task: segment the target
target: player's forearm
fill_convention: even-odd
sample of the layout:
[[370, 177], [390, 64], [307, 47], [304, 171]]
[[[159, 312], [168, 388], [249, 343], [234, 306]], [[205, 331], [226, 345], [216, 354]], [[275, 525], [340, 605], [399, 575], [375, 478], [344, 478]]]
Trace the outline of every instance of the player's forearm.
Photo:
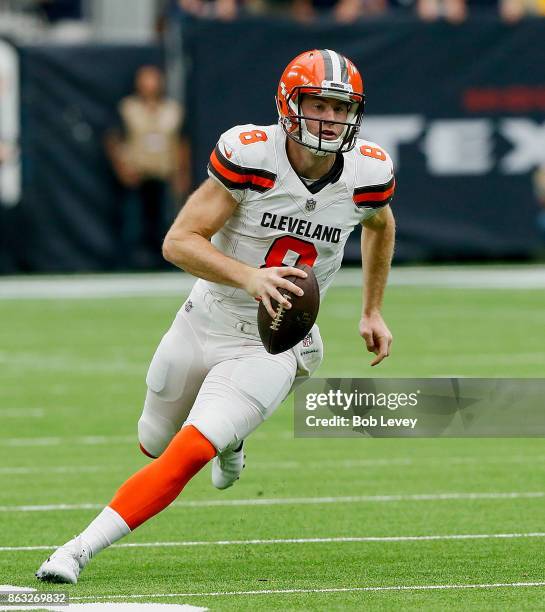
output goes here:
[[383, 298], [393, 255], [395, 240], [395, 222], [392, 214], [389, 210], [381, 222], [369, 227], [363, 227], [361, 248], [362, 254], [363, 282], [362, 315], [369, 315], [375, 312], [379, 312], [382, 306]]
[[163, 245], [163, 255], [167, 261], [193, 275], [209, 281], [245, 289], [248, 278], [254, 269], [249, 266], [227, 256], [214, 247], [206, 238], [196, 233], [188, 232], [178, 237], [171, 237], [167, 236]]

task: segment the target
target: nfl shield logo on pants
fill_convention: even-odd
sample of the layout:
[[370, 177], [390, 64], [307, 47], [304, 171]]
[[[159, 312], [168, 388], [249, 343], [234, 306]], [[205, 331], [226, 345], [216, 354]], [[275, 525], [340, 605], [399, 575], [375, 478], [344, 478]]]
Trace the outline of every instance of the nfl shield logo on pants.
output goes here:
[[303, 347], [308, 347], [312, 345], [313, 343], [312, 332], [311, 332], [303, 339], [302, 344]]
[[314, 211], [316, 204], [316, 200], [315, 200], [312, 198], [306, 200], [305, 210], [308, 212], [310, 212]]

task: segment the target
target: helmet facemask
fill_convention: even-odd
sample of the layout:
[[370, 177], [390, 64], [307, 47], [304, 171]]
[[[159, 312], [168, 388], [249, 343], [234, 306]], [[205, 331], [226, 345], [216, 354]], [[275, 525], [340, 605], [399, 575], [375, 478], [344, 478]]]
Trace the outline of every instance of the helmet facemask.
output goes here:
[[[280, 115], [279, 120], [286, 134], [295, 141], [308, 148], [317, 156], [323, 156], [333, 153], [344, 153], [350, 151], [355, 145], [359, 131], [364, 108], [364, 95], [326, 86], [319, 88], [304, 86], [294, 88], [286, 97], [286, 101], [291, 112], [286, 116]], [[301, 108], [302, 100], [304, 95], [337, 99], [350, 105], [345, 122], [313, 118], [304, 115]], [[344, 129], [336, 139], [332, 140], [325, 139], [321, 136], [325, 124], [332, 124], [343, 125]], [[308, 128], [307, 121], [313, 121], [319, 124], [318, 135], [312, 134]]]

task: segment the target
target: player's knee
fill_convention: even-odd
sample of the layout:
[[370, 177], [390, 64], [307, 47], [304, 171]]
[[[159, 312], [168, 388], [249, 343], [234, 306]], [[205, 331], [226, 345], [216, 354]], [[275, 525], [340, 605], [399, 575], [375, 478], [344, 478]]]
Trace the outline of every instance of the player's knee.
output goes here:
[[161, 455], [172, 439], [176, 432], [173, 428], [166, 423], [160, 425], [151, 423], [142, 417], [138, 423], [138, 440], [143, 453], [150, 457], [155, 458]]
[[[213, 412], [204, 408], [199, 415], [190, 416], [183, 426], [191, 425], [216, 449], [217, 453], [221, 453], [240, 444], [240, 443], [250, 431], [247, 428], [248, 420], [241, 417], [244, 422], [237, 422], [224, 414], [220, 415], [217, 411]], [[262, 417], [258, 420], [262, 422]]]

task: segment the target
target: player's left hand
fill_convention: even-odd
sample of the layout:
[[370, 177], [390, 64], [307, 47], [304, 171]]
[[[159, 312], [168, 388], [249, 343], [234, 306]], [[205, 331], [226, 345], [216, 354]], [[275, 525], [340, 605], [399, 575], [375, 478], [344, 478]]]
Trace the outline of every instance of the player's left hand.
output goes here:
[[393, 338], [391, 333], [384, 321], [380, 313], [376, 312], [369, 315], [363, 315], [359, 324], [359, 330], [360, 336], [364, 339], [368, 351], [376, 355], [370, 365], [374, 366], [378, 364], [390, 355], [390, 349]]

